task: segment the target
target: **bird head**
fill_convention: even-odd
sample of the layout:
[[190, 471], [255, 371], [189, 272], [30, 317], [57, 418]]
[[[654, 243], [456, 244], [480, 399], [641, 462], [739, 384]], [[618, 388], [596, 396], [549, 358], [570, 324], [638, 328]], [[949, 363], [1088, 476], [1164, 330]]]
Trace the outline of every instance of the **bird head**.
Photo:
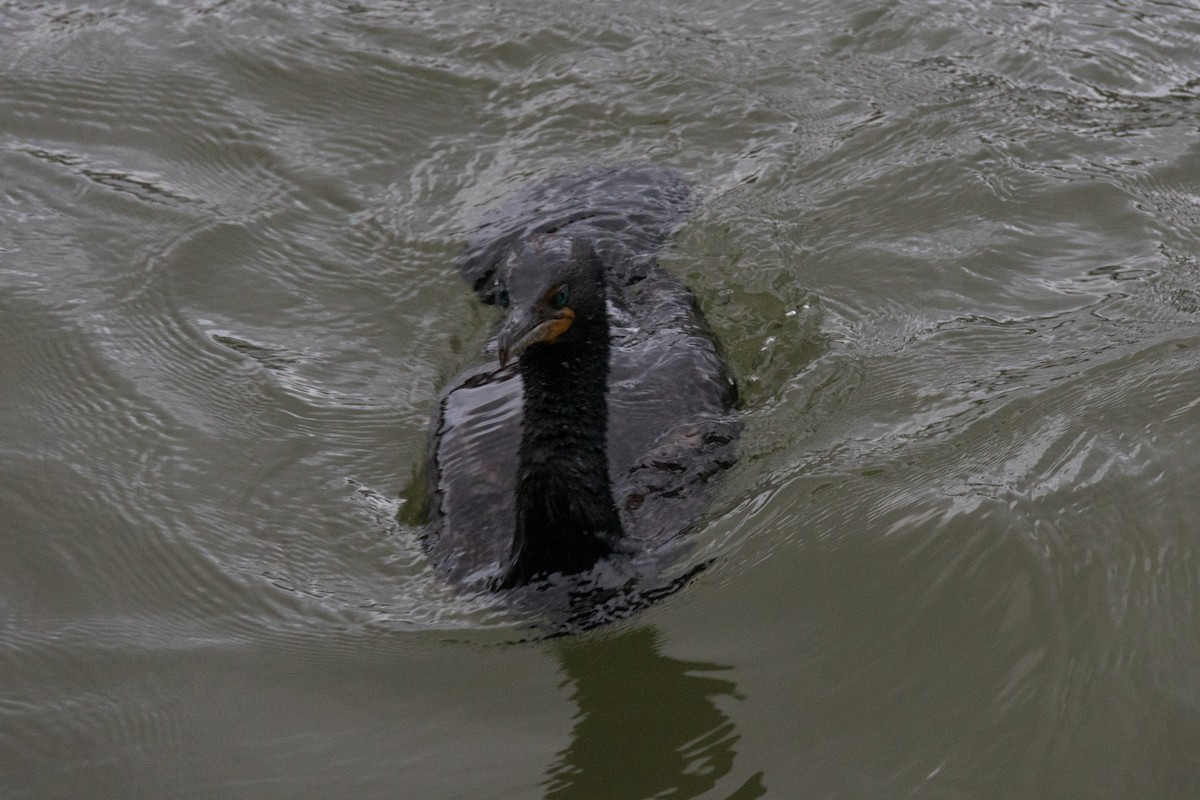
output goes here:
[[497, 303], [506, 310], [507, 316], [501, 328], [498, 343], [499, 359], [502, 367], [520, 358], [527, 350], [581, 340], [606, 321], [606, 300], [603, 265], [590, 244], [583, 240], [563, 236], [539, 235], [523, 240], [509, 254], [498, 271], [498, 285], [494, 294]]

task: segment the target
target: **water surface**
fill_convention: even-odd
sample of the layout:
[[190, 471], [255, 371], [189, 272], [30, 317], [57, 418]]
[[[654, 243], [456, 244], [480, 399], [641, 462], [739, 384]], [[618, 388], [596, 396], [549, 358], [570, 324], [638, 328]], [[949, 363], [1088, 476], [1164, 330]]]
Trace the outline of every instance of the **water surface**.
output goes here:
[[[33, 1], [0, 4], [0, 796], [7, 798], [658, 797], [1193, 798], [1200, 795], [1200, 60], [1200, 11], [1192, 3], [1122, 2], [557, 3], [114, 3], [74, 6]], [[697, 532], [697, 556], [717, 561], [685, 590], [625, 622], [576, 637], [536, 642], [490, 597], [459, 595], [431, 570], [408, 511], [438, 388], [476, 356], [493, 320], [456, 275], [453, 263], [477, 220], [520, 185], [588, 165], [643, 161], [684, 171], [700, 202], [661, 260], [695, 289], [740, 381], [745, 424], [738, 461]]]

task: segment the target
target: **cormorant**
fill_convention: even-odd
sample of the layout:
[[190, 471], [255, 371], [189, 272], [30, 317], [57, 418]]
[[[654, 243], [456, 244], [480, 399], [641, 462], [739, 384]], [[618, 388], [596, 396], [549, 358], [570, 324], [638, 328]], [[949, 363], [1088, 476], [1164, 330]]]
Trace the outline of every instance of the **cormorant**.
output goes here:
[[655, 253], [690, 205], [689, 185], [674, 171], [641, 165], [588, 171], [555, 178], [526, 191], [481, 226], [459, 267], [481, 298], [504, 309], [503, 323], [485, 348], [486, 361], [457, 376], [441, 396], [431, 446], [428, 480], [426, 545], [440, 571], [459, 583], [505, 590], [565, 575], [568, 580], [599, 567], [620, 564], [663, 564], [663, 556], [706, 507], [711, 480], [734, 462], [733, 444], [741, 429], [734, 411], [737, 390], [691, 291], [656, 265]]

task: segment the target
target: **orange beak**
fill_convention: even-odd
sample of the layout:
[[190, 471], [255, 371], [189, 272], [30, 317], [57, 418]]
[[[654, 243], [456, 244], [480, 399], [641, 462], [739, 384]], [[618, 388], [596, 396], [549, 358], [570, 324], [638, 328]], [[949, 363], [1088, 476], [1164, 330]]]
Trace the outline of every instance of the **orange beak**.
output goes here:
[[511, 362], [517, 360], [526, 349], [535, 344], [550, 344], [571, 327], [575, 317], [574, 312], [568, 307], [558, 310], [557, 315], [549, 319], [540, 320], [514, 311], [501, 329], [498, 341], [498, 353], [501, 368]]

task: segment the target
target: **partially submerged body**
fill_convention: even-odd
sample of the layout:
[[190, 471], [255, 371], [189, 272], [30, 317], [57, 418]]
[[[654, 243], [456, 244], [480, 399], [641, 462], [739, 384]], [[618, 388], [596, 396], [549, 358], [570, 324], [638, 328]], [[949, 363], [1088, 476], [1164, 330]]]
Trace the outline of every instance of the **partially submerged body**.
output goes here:
[[[544, 199], [536, 209], [551, 221], [540, 225], [536, 216], [504, 225], [499, 216], [490, 225], [498, 240], [478, 240], [461, 267], [482, 300], [505, 304], [509, 294], [546, 278], [545, 297], [564, 301], [557, 311], [531, 289], [526, 293], [563, 334], [546, 334], [522, 353], [519, 362], [502, 367], [496, 337], [485, 346], [484, 362], [456, 376], [440, 399], [429, 460], [427, 546], [438, 568], [453, 581], [469, 587], [515, 587], [555, 577], [555, 573], [607, 575], [600, 583], [650, 583], [678, 556], [679, 535], [691, 527], [706, 507], [713, 478], [733, 463], [739, 424], [732, 410], [737, 392], [691, 291], [656, 265], [654, 254], [687, 206], [686, 184], [674, 173], [649, 166], [568, 176], [559, 185], [583, 182], [584, 190], [560, 193], [583, 209], [558, 208]], [[559, 472], [592, 476], [582, 488], [610, 499], [620, 523], [606, 522], [598, 500], [545, 523], [532, 485], [552, 484], [548, 505], [574, 505], [573, 495], [546, 463], [560, 464]], [[527, 529], [549, 524], [552, 537], [577, 536], [617, 537], [614, 547], [597, 544], [590, 559], [562, 542], [542, 544], [535, 535], [522, 547], [517, 517]], [[598, 294], [590, 300], [580, 283], [586, 261], [603, 274]], [[515, 298], [506, 326], [522, 311]], [[603, 352], [584, 343], [603, 338]], [[622, 208], [636, 221], [623, 225]], [[636, 201], [652, 197], [654, 209]], [[526, 383], [539, 387], [527, 397]]]

